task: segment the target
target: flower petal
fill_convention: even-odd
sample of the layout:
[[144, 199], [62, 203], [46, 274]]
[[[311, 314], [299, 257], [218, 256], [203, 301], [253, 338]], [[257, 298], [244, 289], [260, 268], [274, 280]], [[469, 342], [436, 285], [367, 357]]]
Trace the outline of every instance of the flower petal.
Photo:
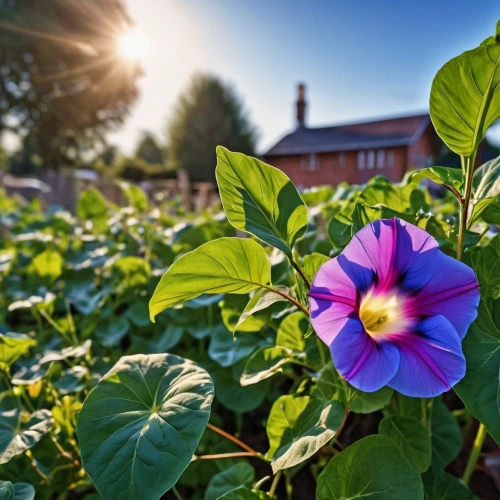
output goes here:
[[455, 328], [460, 338], [464, 337], [470, 325], [476, 319], [479, 300], [478, 283], [473, 270], [463, 263], [439, 251], [436, 268], [430, 279], [421, 290], [416, 293], [405, 308], [405, 313], [410, 316], [417, 316], [422, 317], [439, 315], [440, 314], [447, 318]]
[[330, 349], [335, 366], [343, 378], [347, 380], [355, 387], [365, 392], [373, 392], [385, 386], [394, 376], [398, 370], [399, 360], [398, 349], [390, 342], [376, 342], [366, 333], [360, 320], [349, 318], [331, 345]]
[[359, 291], [367, 291], [363, 282], [363, 274], [360, 274], [359, 269], [370, 269], [377, 279], [377, 292], [387, 292], [396, 284], [403, 290], [414, 290], [424, 286], [433, 273], [437, 263], [438, 245], [435, 239], [423, 230], [398, 218], [388, 219], [379, 219], [365, 226], [356, 234], [338, 258], [341, 266], [356, 285]]
[[388, 385], [394, 389], [405, 395], [415, 397], [435, 397], [447, 391], [464, 377], [466, 367], [459, 337], [454, 327], [444, 316], [439, 315], [422, 320], [418, 325], [419, 332], [398, 334], [391, 337], [391, 341], [399, 349], [400, 359], [398, 371]]
[[318, 271], [313, 281], [309, 295], [309, 299], [312, 325], [315, 331], [325, 344], [330, 345], [335, 337], [345, 324], [349, 316], [353, 314], [357, 307], [358, 295], [355, 285], [340, 266], [336, 258], [325, 263]]

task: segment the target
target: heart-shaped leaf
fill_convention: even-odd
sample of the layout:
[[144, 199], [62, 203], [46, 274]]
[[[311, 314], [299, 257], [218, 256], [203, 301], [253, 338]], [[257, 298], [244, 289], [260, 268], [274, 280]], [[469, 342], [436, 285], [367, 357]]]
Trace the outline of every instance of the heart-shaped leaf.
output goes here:
[[283, 366], [291, 363], [304, 364], [303, 360], [305, 357], [303, 353], [281, 346], [270, 346], [258, 349], [248, 360], [240, 380], [242, 386], [249, 386], [271, 377], [276, 374], [283, 373]]
[[388, 387], [384, 387], [372, 393], [366, 393], [358, 390], [351, 386], [348, 382], [341, 378], [331, 361], [321, 370], [318, 385], [319, 392], [325, 400], [335, 399], [345, 406], [350, 402], [350, 406], [351, 412], [364, 414], [373, 412], [382, 409], [389, 401], [394, 391]]
[[430, 115], [437, 132], [450, 149], [461, 156], [470, 157], [477, 149], [487, 130], [500, 116], [500, 44], [495, 37], [489, 37], [479, 47], [465, 52], [446, 63], [437, 73], [432, 84], [430, 100]]
[[215, 475], [210, 481], [205, 492], [204, 500], [217, 500], [225, 494], [237, 488], [246, 487], [250, 488], [255, 480], [255, 472], [252, 466], [245, 462], [242, 462], [234, 465]]
[[269, 286], [271, 282], [271, 267], [264, 250], [258, 243], [250, 239], [228, 238], [221, 238], [205, 244], [193, 251], [184, 255], [176, 261], [162, 277], [149, 303], [151, 320], [159, 313], [177, 303], [183, 302], [197, 297], [204, 293], [215, 294], [222, 293], [245, 294], [263, 286]]
[[35, 496], [35, 491], [34, 487], [30, 484], [26, 483], [14, 483], [14, 484], [9, 481], [0, 481], [0, 500], [33, 500]]
[[405, 460], [392, 440], [384, 436], [375, 435], [361, 439], [330, 460], [319, 476], [316, 495], [316, 500], [350, 500], [354, 499], [375, 500], [422, 500], [424, 493], [420, 476], [410, 464]]
[[485, 163], [475, 171], [473, 182], [473, 193], [470, 210], [471, 216], [469, 224], [481, 216], [486, 209], [493, 203], [500, 199], [500, 156]]
[[435, 166], [437, 167], [428, 167], [419, 170], [410, 175], [409, 180], [411, 182], [416, 181], [420, 181], [426, 178], [431, 180], [436, 183], [442, 185], [451, 186], [458, 190], [462, 182], [463, 175], [461, 169], [457, 168], [445, 167]]
[[307, 208], [292, 182], [282, 171], [251, 157], [238, 153], [234, 153], [219, 145], [217, 149], [217, 159], [216, 176], [224, 209], [230, 223], [239, 230], [247, 232], [284, 252], [292, 258], [292, 247], [300, 240], [307, 230], [308, 220]]
[[455, 477], [442, 471], [431, 468], [422, 475], [422, 479], [424, 487], [424, 500], [473, 500], [473, 496], [471, 492], [465, 484]]
[[9, 367], [23, 355], [28, 351], [31, 346], [36, 345], [36, 341], [25, 334], [10, 332], [4, 334], [0, 333], [0, 369], [5, 369]]
[[421, 473], [427, 470], [431, 462], [432, 453], [430, 436], [428, 430], [420, 421], [413, 417], [406, 416], [385, 417], [379, 424], [379, 434], [386, 436], [393, 440], [400, 452], [406, 459], [417, 471]]
[[296, 397], [292, 395], [286, 395], [277, 399], [271, 409], [267, 423], [266, 430], [270, 444], [268, 455], [272, 460], [271, 464], [274, 472], [286, 468], [292, 467], [304, 461], [315, 453], [332, 439], [343, 420], [345, 414], [344, 409], [338, 402], [332, 401], [327, 402], [319, 399], [312, 399], [308, 397]]
[[159, 498], [174, 485], [181, 474], [189, 464], [208, 421], [213, 394], [213, 383], [207, 372], [192, 362], [171, 354], [124, 356], [101, 380], [86, 399], [78, 418], [77, 433], [80, 443], [83, 466], [104, 499], [127, 498]]
[[[30, 415], [26, 415], [20, 410], [15, 407], [11, 409], [3, 409], [0, 412], [0, 464], [6, 463], [14, 457], [21, 454], [38, 443], [51, 427], [53, 422], [49, 411], [44, 409], [36, 411]], [[7, 403], [2, 400], [2, 407]]]

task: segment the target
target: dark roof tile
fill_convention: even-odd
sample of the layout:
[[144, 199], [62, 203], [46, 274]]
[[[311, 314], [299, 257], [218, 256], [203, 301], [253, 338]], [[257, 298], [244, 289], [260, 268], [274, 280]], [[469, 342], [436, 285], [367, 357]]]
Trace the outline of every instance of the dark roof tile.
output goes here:
[[428, 114], [384, 119], [373, 121], [312, 128], [300, 127], [280, 140], [263, 156], [273, 156], [327, 152], [409, 145], [419, 137], [427, 127], [430, 121]]

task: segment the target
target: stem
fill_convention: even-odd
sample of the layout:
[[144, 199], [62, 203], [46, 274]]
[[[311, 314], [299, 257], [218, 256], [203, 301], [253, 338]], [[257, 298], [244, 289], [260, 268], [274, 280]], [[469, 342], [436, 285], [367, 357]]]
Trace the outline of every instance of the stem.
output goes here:
[[463, 202], [461, 205], [461, 214], [460, 218], [458, 239], [457, 258], [459, 261], [462, 259], [465, 233], [467, 226], [469, 206], [472, 190], [473, 175], [474, 171], [475, 158], [475, 154], [471, 155], [473, 156], [462, 159], [463, 166], [464, 164], [466, 180], [465, 184]]
[[[217, 427], [212, 424], [208, 423], [207, 427], [213, 431], [223, 436], [236, 444], [241, 447], [241, 448], [254, 455], [258, 454], [258, 452], [240, 440], [234, 436]], [[200, 458], [202, 457], [197, 457]]]
[[267, 289], [281, 296], [292, 303], [297, 307], [305, 314], [308, 316], [310, 315], [308, 310], [299, 302], [290, 296], [276, 289], [271, 286], [264, 285], [260, 285]]
[[172, 491], [177, 500], [183, 500], [182, 496], [180, 494], [174, 485], [172, 488]]
[[308, 280], [301, 269], [299, 265], [289, 256], [289, 261], [292, 266], [296, 271], [302, 279], [309, 290], [311, 287], [311, 286]]
[[65, 332], [64, 331], [50, 316], [45, 310], [41, 309], [39, 313], [67, 342], [71, 345], [75, 345], [73, 340], [72, 339], [67, 337]]
[[264, 459], [263, 455], [257, 452], [235, 452], [231, 453], [214, 454], [208, 455], [201, 455], [195, 456], [195, 460], [200, 460], [221, 459], [227, 458], [244, 457], [254, 457]]
[[271, 498], [274, 498], [275, 492], [279, 482], [282, 472], [280, 469], [274, 477], [269, 491], [268, 494]]
[[344, 427], [348, 417], [350, 413], [350, 405], [349, 403], [346, 407], [344, 417], [339, 427], [335, 433], [334, 438], [338, 443], [338, 438], [340, 435]]
[[487, 434], [486, 427], [481, 423], [478, 428], [476, 436], [474, 442], [473, 447], [469, 456], [468, 460], [462, 479], [465, 484], [469, 484], [468, 483], [476, 466], [483, 444]]

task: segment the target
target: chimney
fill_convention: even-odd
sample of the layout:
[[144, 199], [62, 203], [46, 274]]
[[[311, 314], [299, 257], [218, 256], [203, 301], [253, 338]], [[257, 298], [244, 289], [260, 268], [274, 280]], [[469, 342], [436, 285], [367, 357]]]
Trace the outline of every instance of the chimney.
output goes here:
[[305, 85], [301, 83], [297, 87], [297, 93], [298, 91], [297, 97], [296, 108], [297, 128], [305, 127], [305, 113], [306, 109], [305, 92]]

